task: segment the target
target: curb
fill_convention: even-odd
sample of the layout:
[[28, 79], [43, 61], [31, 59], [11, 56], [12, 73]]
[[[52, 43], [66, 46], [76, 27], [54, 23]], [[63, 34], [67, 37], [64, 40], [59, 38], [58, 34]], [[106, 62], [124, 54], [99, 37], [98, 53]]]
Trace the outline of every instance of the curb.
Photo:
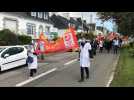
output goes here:
[[114, 77], [115, 71], [117, 65], [119, 60], [120, 54], [119, 54], [116, 61], [113, 65], [112, 73], [111, 73], [108, 83], [107, 82], [106, 87], [110, 87], [110, 85]]

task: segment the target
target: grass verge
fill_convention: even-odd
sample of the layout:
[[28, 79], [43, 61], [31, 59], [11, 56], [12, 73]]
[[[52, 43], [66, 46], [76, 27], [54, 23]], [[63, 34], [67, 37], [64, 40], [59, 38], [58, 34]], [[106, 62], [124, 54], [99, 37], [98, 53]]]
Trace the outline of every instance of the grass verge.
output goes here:
[[110, 87], [133, 87], [134, 85], [134, 57], [131, 57], [128, 52], [128, 49], [122, 49], [120, 53], [120, 55], [119, 62], [118, 62], [114, 77], [114, 78], [111, 84], [110, 83]]

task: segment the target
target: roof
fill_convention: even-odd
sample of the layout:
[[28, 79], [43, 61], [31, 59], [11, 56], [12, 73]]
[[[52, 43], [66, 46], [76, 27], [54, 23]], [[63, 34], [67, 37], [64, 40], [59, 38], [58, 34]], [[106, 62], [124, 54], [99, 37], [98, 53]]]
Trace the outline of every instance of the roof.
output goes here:
[[59, 16], [53, 15], [50, 17], [50, 19], [53, 23], [56, 28], [60, 29], [64, 29], [68, 28], [69, 21], [65, 18], [61, 16], [57, 15]]

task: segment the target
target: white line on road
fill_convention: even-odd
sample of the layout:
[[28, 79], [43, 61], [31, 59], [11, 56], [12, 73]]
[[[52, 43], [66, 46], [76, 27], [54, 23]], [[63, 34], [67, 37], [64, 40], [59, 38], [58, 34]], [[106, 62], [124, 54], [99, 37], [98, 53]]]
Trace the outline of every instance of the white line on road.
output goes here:
[[43, 77], [43, 76], [48, 74], [52, 72], [57, 70], [57, 68], [54, 68], [50, 70], [37, 76], [30, 79], [24, 81], [20, 83], [16, 84], [16, 87], [20, 87], [33, 81], [41, 77]]
[[108, 82], [106, 86], [107, 87], [109, 87], [114, 77], [115, 69], [118, 63], [119, 57], [120, 56], [118, 56], [116, 61], [113, 66], [114, 70], [113, 68], [113, 72], [112, 72]]
[[107, 87], [109, 87], [113, 79], [114, 75], [114, 73], [112, 73], [108, 82], [106, 86]]
[[77, 59], [73, 59], [75, 60], [72, 60], [64, 64], [64, 65], [68, 65], [76, 61], [77, 61]]

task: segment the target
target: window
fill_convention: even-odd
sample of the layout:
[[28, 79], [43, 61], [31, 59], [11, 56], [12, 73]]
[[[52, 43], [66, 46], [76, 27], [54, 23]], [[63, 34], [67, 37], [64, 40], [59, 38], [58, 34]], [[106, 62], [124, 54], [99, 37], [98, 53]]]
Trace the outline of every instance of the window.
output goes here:
[[14, 55], [18, 53], [19, 53], [18, 50], [18, 48], [17, 47], [13, 47], [8, 49], [4, 52], [3, 52], [2, 56], [3, 58], [5, 54], [9, 54], [9, 56]]
[[44, 19], [48, 19], [49, 12], [48, 14], [48, 12], [44, 12]]
[[0, 52], [1, 52], [6, 48], [0, 48]]
[[43, 26], [41, 24], [39, 27], [39, 33], [43, 32]]
[[38, 18], [43, 18], [43, 16], [42, 12], [38, 12]]
[[50, 27], [48, 26], [46, 26], [46, 32], [49, 33], [50, 31]]
[[17, 51], [15, 52], [20, 53], [24, 51], [24, 48], [20, 47], [17, 47]]
[[31, 12], [31, 16], [36, 17], [36, 12]]
[[16, 19], [4, 18], [4, 28], [7, 29], [8, 29], [16, 33], [18, 28], [18, 23]]
[[32, 35], [36, 32], [36, 28], [35, 24], [32, 24], [28, 23], [27, 26], [27, 34], [31, 34]]

